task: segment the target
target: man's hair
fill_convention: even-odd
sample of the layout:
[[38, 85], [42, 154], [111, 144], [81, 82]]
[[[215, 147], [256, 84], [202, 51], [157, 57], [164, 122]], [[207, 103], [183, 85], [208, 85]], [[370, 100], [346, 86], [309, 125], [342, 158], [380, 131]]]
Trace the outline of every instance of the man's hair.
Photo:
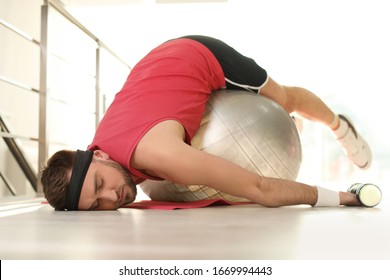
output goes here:
[[57, 210], [65, 210], [65, 205], [66, 193], [70, 179], [70, 175], [74, 164], [76, 151], [62, 150], [55, 153], [47, 162], [46, 166], [42, 169], [41, 174], [41, 182], [43, 187], [43, 191], [48, 202], [52, 206]]

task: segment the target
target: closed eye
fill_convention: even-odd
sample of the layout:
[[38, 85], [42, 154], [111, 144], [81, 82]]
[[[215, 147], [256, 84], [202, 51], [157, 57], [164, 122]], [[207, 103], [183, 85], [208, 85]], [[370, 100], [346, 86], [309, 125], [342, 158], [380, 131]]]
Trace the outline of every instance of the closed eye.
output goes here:
[[[103, 187], [104, 183], [104, 181], [102, 177], [96, 172], [95, 175], [95, 196], [98, 196]], [[93, 203], [89, 209], [90, 210], [95, 210], [99, 208], [100, 206], [100, 200], [101, 199], [97, 198], [94, 203]]]

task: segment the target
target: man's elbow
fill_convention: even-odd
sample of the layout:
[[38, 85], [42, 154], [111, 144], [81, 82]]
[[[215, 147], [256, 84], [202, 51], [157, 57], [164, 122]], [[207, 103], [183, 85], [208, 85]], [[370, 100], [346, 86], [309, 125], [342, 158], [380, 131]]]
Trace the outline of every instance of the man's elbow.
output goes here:
[[250, 193], [249, 193], [247, 198], [251, 201], [263, 206], [272, 208], [275, 207], [279, 207], [285, 205], [282, 200], [282, 198], [275, 189], [270, 181], [269, 178], [258, 176], [258, 180]]

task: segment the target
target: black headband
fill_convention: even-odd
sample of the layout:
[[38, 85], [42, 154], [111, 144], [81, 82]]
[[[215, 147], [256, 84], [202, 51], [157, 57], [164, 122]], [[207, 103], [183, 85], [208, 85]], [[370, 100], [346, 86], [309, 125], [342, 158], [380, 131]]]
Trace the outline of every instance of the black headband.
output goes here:
[[88, 150], [86, 151], [77, 150], [76, 153], [74, 165], [72, 170], [72, 174], [70, 180], [67, 190], [65, 204], [65, 209], [69, 211], [74, 210], [78, 210], [78, 205], [82, 187], [87, 172], [93, 156], [93, 152]]

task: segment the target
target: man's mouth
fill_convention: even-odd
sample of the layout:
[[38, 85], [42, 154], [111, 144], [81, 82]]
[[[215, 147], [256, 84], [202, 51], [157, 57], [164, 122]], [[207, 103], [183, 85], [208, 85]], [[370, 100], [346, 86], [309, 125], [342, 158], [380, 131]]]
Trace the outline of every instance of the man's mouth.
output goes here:
[[126, 195], [125, 189], [126, 188], [122, 187], [121, 194], [120, 202], [123, 203], [124, 200]]

